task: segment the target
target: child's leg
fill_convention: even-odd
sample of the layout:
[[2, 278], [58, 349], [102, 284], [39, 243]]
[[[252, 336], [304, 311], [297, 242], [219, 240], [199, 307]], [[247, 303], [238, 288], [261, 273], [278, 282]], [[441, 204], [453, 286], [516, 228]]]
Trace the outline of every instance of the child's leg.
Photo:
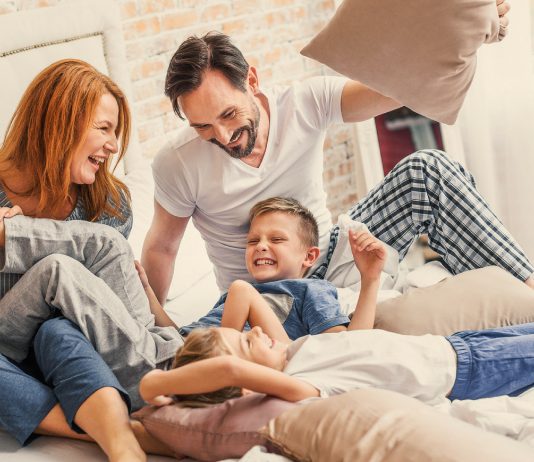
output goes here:
[[534, 385], [534, 323], [515, 326], [477, 331], [466, 331], [457, 333], [447, 338], [453, 346], [458, 356], [456, 380], [449, 399], [474, 399], [505, 395], [516, 396]]
[[138, 381], [143, 374], [153, 369], [157, 364], [170, 358], [182, 343], [181, 338], [175, 328], [158, 328], [134, 319], [114, 292], [106, 285], [104, 281], [91, 273], [82, 265], [71, 258], [61, 255], [52, 255], [42, 260], [33, 267], [0, 302], [0, 307], [8, 307], [9, 311], [2, 318], [0, 324], [0, 352], [16, 360], [20, 360], [25, 357], [34, 335], [41, 323], [51, 316], [51, 307], [76, 324], [113, 371], [121, 383], [133, 397], [138, 396], [137, 389]]
[[17, 216], [4, 221], [6, 233], [5, 260], [2, 270], [8, 273], [24, 274], [38, 262], [49, 255], [56, 254], [66, 255], [81, 263], [92, 273], [102, 279], [120, 299], [131, 315], [142, 323], [148, 323], [152, 319], [145, 294], [134, 266], [134, 257], [130, 246], [121, 234], [110, 226], [82, 221], [70, 221], [62, 222], [44, 219], [37, 219], [21, 216]]
[[266, 301], [252, 285], [244, 281], [238, 280], [232, 283], [229, 289], [225, 303], [221, 323], [221, 327], [229, 327], [242, 331], [247, 321], [251, 327], [260, 326], [264, 332], [272, 338], [289, 344], [290, 340], [281, 323]]

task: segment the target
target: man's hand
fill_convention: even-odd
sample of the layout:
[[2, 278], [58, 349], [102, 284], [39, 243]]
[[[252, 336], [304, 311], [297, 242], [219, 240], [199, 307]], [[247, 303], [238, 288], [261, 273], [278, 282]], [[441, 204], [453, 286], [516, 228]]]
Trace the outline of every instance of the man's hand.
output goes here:
[[509, 24], [509, 19], [506, 15], [510, 10], [511, 6], [507, 1], [503, 0], [496, 0], [498, 14], [500, 19], [500, 23], [499, 40], [503, 39], [507, 32], [507, 28]]
[[387, 255], [386, 249], [382, 242], [366, 231], [356, 231], [349, 230], [349, 240], [355, 263], [362, 276], [362, 279], [379, 279], [384, 266]]
[[5, 234], [4, 219], [13, 217], [17, 215], [23, 215], [22, 209], [17, 205], [11, 207], [1, 207], [0, 210], [0, 247], [4, 247], [5, 243]]

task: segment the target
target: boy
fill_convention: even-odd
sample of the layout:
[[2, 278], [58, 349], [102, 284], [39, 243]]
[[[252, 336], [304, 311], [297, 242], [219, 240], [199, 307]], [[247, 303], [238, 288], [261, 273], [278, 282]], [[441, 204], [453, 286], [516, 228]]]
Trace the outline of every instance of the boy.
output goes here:
[[[334, 332], [365, 327], [372, 328], [365, 316], [366, 310], [361, 306], [370, 303], [363, 297], [359, 300], [352, 321], [341, 312], [335, 287], [325, 280], [304, 278], [305, 273], [317, 260], [319, 256], [317, 223], [311, 212], [294, 199], [275, 197], [258, 202], [249, 213], [250, 228], [247, 237], [245, 256], [247, 270], [257, 284], [252, 284], [239, 280], [233, 282], [211, 311], [196, 322], [181, 328], [180, 332], [185, 336], [197, 327], [222, 326], [242, 330], [247, 320], [252, 325], [277, 325], [277, 323], [265, 323], [266, 319], [276, 315], [283, 327], [275, 336], [294, 340], [304, 335]], [[368, 233], [351, 233], [352, 250], [356, 266], [364, 276], [362, 286], [379, 289], [380, 277], [376, 259], [383, 264], [387, 255], [384, 245]]]

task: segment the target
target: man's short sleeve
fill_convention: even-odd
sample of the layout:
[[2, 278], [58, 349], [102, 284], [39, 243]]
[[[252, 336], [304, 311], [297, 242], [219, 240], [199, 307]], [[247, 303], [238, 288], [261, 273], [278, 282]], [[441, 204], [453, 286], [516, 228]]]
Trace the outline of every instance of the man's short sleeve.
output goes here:
[[297, 104], [301, 106], [299, 111], [311, 126], [318, 130], [325, 130], [331, 125], [337, 123], [343, 123], [343, 119], [341, 109], [341, 98], [343, 89], [347, 81], [347, 78], [337, 77], [313, 77], [297, 85]]
[[302, 321], [307, 330], [310, 334], [315, 335], [333, 327], [341, 325], [348, 325], [350, 321], [348, 317], [342, 313], [338, 299], [336, 288], [331, 284], [323, 280], [306, 280], [310, 281], [305, 294], [301, 309], [301, 315]]
[[169, 143], [160, 151], [154, 160], [152, 166], [152, 172], [154, 180], [154, 197], [158, 204], [162, 206], [169, 213], [177, 217], [189, 217], [193, 214], [196, 203], [193, 186], [190, 180], [186, 166], [176, 151], [172, 143]]

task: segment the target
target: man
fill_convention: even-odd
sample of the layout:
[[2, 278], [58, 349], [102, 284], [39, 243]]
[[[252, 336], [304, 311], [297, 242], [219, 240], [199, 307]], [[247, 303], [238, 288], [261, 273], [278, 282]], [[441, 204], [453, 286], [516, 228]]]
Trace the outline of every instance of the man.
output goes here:
[[[271, 196], [294, 197], [313, 212], [319, 224], [321, 253], [324, 257], [308, 272], [310, 277], [324, 277], [337, 240], [337, 228], [330, 231], [331, 223], [322, 182], [323, 145], [326, 128], [333, 123], [362, 121], [398, 107], [398, 103], [356, 82], [337, 77], [318, 77], [286, 87], [260, 91], [258, 73], [224, 34], [210, 33], [200, 38], [190, 37], [178, 48], [169, 65], [165, 90], [177, 115], [188, 120], [190, 126], [160, 152], [154, 161], [153, 170], [156, 185], [154, 218], [144, 243], [142, 260], [159, 301], [164, 301], [171, 281], [176, 254], [190, 217], [205, 240], [208, 254], [214, 266], [218, 285], [224, 291], [234, 279], [250, 280], [244, 265], [248, 210], [254, 203]], [[454, 273], [489, 265], [499, 265], [534, 287], [533, 268], [522, 251], [476, 191], [471, 175], [438, 151], [422, 151], [406, 158], [367, 196], [348, 212], [351, 218], [365, 223], [371, 233], [397, 250], [401, 259], [415, 238], [426, 231], [429, 235], [431, 247], [441, 255], [446, 266]]]

